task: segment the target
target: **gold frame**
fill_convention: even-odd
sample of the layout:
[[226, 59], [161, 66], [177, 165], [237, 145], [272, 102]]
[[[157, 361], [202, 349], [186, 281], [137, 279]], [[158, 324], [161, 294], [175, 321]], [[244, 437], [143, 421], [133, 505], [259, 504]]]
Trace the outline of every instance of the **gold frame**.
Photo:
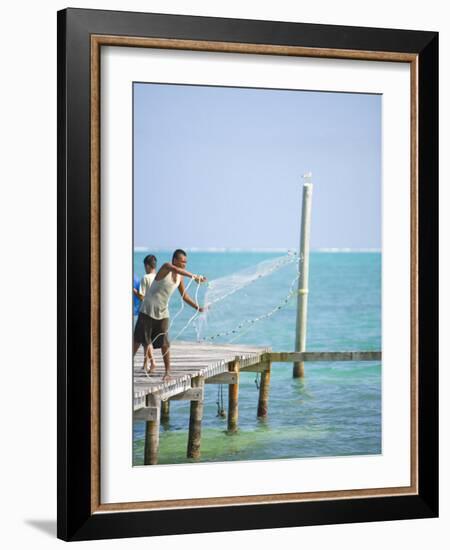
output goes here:
[[[413, 495], [418, 495], [418, 286], [418, 75], [418, 55], [404, 53], [330, 49], [223, 42], [146, 38], [93, 34], [91, 38], [91, 67], [90, 71], [91, 85], [90, 95], [91, 101], [91, 252], [91, 481], [91, 514], [120, 511], [154, 510], [210, 507], [322, 500]], [[287, 56], [384, 61], [406, 63], [410, 64], [411, 115], [410, 119], [411, 137], [411, 174], [410, 213], [411, 235], [410, 249], [411, 257], [410, 275], [411, 287], [411, 363], [410, 367], [411, 383], [410, 393], [411, 405], [411, 431], [410, 435], [411, 483], [409, 487], [403, 487], [296, 493], [154, 501], [101, 504], [100, 498], [100, 214], [100, 51], [102, 46], [113, 46], [168, 49]]]

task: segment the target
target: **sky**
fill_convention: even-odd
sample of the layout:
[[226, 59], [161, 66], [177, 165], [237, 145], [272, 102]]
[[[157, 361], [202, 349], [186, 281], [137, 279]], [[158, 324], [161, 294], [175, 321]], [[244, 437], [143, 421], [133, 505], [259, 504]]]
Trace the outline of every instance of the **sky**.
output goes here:
[[182, 248], [297, 249], [299, 245], [303, 174], [312, 171], [313, 192], [310, 248], [380, 249], [381, 245], [381, 112], [382, 100], [381, 95], [243, 88], [133, 83], [134, 130], [134, 246], [151, 250]]

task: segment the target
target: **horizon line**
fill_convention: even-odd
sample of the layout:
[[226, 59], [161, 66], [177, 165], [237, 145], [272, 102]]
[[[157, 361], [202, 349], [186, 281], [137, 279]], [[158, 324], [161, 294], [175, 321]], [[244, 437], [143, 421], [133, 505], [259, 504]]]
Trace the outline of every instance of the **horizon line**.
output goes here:
[[[259, 248], [213, 247], [188, 247], [185, 249], [189, 252], [215, 252], [219, 253], [232, 252], [282, 252], [287, 253], [296, 250], [292, 248], [263, 247]], [[329, 253], [346, 252], [370, 252], [374, 253], [376, 252], [380, 253], [382, 248], [372, 248], [368, 247], [364, 248], [336, 247], [320, 247], [318, 248], [311, 248], [310, 252], [325, 252]], [[150, 247], [134, 246], [134, 252], [172, 252], [176, 248], [162, 247], [148, 248]]]

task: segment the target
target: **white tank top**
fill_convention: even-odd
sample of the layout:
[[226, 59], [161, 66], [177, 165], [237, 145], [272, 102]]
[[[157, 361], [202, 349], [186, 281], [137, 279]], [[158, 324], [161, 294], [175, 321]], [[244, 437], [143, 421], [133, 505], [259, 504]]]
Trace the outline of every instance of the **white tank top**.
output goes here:
[[163, 319], [169, 317], [169, 312], [168, 305], [170, 297], [181, 282], [181, 277], [178, 273], [176, 276], [176, 282], [173, 281], [172, 272], [169, 272], [165, 277], [160, 280], [154, 279], [152, 284], [148, 289], [142, 302], [140, 309], [141, 312], [155, 319]]

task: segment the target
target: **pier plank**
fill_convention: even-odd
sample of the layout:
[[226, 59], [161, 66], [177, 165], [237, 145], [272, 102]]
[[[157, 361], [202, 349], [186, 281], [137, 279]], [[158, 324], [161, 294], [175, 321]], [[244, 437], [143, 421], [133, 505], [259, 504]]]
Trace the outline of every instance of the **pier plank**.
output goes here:
[[350, 351], [346, 352], [340, 351], [342, 352], [270, 352], [263, 355], [262, 360], [269, 360], [273, 362], [317, 362], [350, 361], [380, 361], [382, 356], [381, 351]]
[[236, 384], [237, 382], [237, 374], [232, 372], [226, 372], [214, 376], [210, 378], [205, 380], [206, 385], [207, 384]]
[[203, 400], [204, 396], [203, 388], [202, 387], [200, 388], [194, 387], [182, 393], [175, 395], [170, 399], [173, 400], [185, 400], [196, 401]]

